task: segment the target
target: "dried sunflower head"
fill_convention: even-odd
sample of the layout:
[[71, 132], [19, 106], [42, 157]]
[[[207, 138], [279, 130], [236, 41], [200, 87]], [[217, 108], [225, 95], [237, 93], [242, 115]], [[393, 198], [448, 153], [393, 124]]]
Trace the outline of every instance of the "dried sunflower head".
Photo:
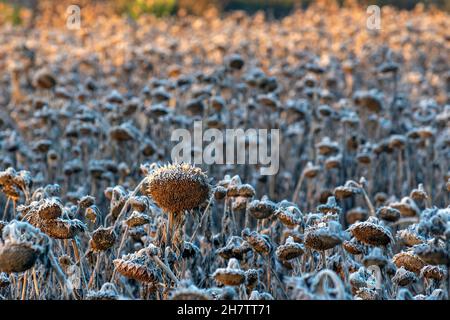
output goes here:
[[334, 196], [339, 199], [344, 199], [361, 193], [361, 189], [355, 186], [348, 182], [343, 186], [339, 186], [334, 189]]
[[318, 251], [327, 250], [333, 248], [341, 243], [342, 243], [342, 239], [339, 234], [335, 233], [326, 226], [313, 226], [315, 227], [310, 227], [305, 230], [305, 234], [304, 241], [305, 246], [311, 249], [318, 250]]
[[92, 205], [85, 209], [85, 217], [90, 221], [93, 223], [95, 223], [97, 219], [98, 216], [101, 216], [101, 213], [99, 209], [96, 205]]
[[113, 260], [115, 270], [124, 276], [130, 278], [146, 283], [156, 284], [161, 281], [161, 273], [150, 257], [148, 252], [149, 248], [145, 248], [134, 253], [125, 255], [121, 258]]
[[290, 237], [286, 240], [286, 244], [280, 245], [276, 250], [276, 255], [279, 260], [290, 260], [298, 257], [304, 253], [304, 248], [301, 244], [294, 242], [294, 238]]
[[374, 201], [375, 200], [377, 204], [384, 204], [388, 198], [388, 195], [386, 193], [382, 192], [377, 192], [374, 197]]
[[256, 192], [254, 188], [249, 184], [242, 184], [238, 186], [237, 191], [237, 195], [241, 197], [251, 198], [255, 196]]
[[111, 202], [111, 212], [113, 220], [117, 219], [117, 218], [121, 211], [128, 197], [128, 194], [126, 190], [121, 186], [116, 186], [110, 190], [111, 192], [110, 198]]
[[87, 294], [86, 299], [89, 300], [122, 300], [122, 298], [119, 294], [116, 287], [113, 283], [107, 282], [105, 283], [104, 283], [99, 291], [89, 291]]
[[51, 237], [57, 239], [69, 239], [73, 238], [80, 233], [83, 233], [87, 229], [85, 224], [79, 220], [75, 219], [69, 219], [57, 218], [57, 219], [36, 221], [32, 219], [30, 223], [41, 229], [45, 233]]
[[370, 149], [370, 151], [363, 150], [365, 151], [361, 151], [356, 155], [356, 159], [359, 163], [364, 164], [366, 165], [371, 163], [372, 161], [372, 156], [373, 154]]
[[406, 228], [408, 229], [403, 229], [398, 231], [396, 235], [397, 239], [398, 239], [403, 242], [406, 246], [410, 246], [411, 247], [415, 245], [420, 244], [425, 242], [425, 239], [417, 233], [414, 229], [410, 228]]
[[131, 125], [127, 123], [117, 126], [113, 126], [109, 131], [109, 135], [111, 139], [121, 142], [125, 141], [129, 141], [135, 139], [137, 135], [136, 136], [136, 131], [134, 127]]
[[195, 286], [191, 284], [189, 285], [183, 286], [178, 288], [171, 292], [171, 300], [211, 300], [211, 296], [205, 291], [207, 290], [200, 289]]
[[147, 183], [146, 194], [152, 198], [160, 208], [167, 212], [180, 213], [198, 207], [208, 199], [210, 188], [208, 178], [200, 169], [187, 164], [174, 164], [161, 167], [151, 172], [147, 178]]
[[399, 268], [402, 267], [409, 271], [419, 274], [422, 268], [426, 265], [424, 261], [418, 256], [411, 252], [407, 251], [405, 252], [401, 252], [395, 255], [392, 259], [393, 263]]
[[224, 285], [229, 286], [238, 286], [245, 282], [245, 272], [239, 268], [239, 263], [235, 258], [230, 258], [227, 268], [218, 268], [213, 274], [214, 279], [218, 282]]
[[366, 91], [360, 90], [356, 92], [355, 93], [353, 98], [356, 105], [362, 108], [366, 108], [369, 111], [374, 113], [378, 113], [382, 111], [383, 109], [383, 98], [382, 94], [378, 91], [374, 90]]
[[247, 228], [245, 228], [242, 232], [242, 236], [250, 245], [256, 252], [261, 254], [265, 256], [269, 255], [272, 251], [273, 247], [270, 240], [266, 235], [262, 235], [258, 233], [255, 231], [251, 231]]
[[420, 210], [415, 203], [414, 200], [408, 197], [404, 197], [400, 202], [394, 202], [389, 205], [390, 207], [398, 210], [402, 216], [409, 217], [413, 217], [419, 215], [420, 211]]
[[59, 200], [55, 199], [56, 198], [53, 198], [49, 199], [44, 199], [40, 201], [36, 205], [33, 209], [37, 215], [38, 214], [40, 218], [46, 220], [51, 219], [55, 219], [61, 216], [63, 212], [63, 207]]
[[5, 187], [10, 185], [14, 185], [15, 184], [14, 179], [15, 178], [17, 174], [16, 171], [12, 168], [10, 167], [3, 171], [0, 171], [0, 185], [1, 187]]
[[236, 236], [231, 236], [227, 242], [226, 246], [222, 247], [215, 251], [220, 256], [225, 259], [229, 259], [234, 258], [240, 260], [244, 259], [243, 258], [245, 253], [249, 252], [251, 250], [251, 246], [245, 241], [240, 237]]
[[232, 178], [227, 186], [227, 196], [230, 197], [237, 197], [252, 198], [255, 194], [256, 192], [253, 187], [249, 184], [242, 184], [239, 176], [236, 176]]
[[280, 207], [274, 214], [275, 217], [286, 226], [290, 228], [294, 228], [302, 223], [302, 214], [300, 210], [295, 206], [289, 206], [287, 207]]
[[363, 243], [368, 245], [379, 246], [386, 246], [392, 242], [392, 237], [389, 231], [384, 227], [373, 222], [369, 221], [359, 222], [354, 224], [350, 226], [349, 230], [354, 237], [359, 241]]
[[150, 217], [147, 215], [143, 213], [137, 211], [133, 211], [133, 213], [129, 216], [125, 222], [128, 226], [128, 227], [132, 227], [141, 226], [149, 223], [150, 221]]
[[316, 148], [318, 149], [318, 153], [326, 156], [330, 155], [339, 151], [339, 145], [337, 142], [333, 141], [328, 137], [324, 137], [320, 142], [316, 144]]
[[343, 248], [348, 252], [351, 254], [358, 255], [363, 253], [364, 251], [364, 250], [363, 246], [354, 238], [349, 241], [347, 240], [343, 242]]
[[215, 187], [213, 193], [214, 191], [214, 197], [216, 200], [220, 200], [224, 199], [227, 195], [227, 188], [219, 185]]
[[445, 279], [446, 275], [446, 274], [445, 270], [438, 266], [434, 266], [428, 265], [422, 268], [420, 272], [420, 276], [427, 279], [431, 279], [439, 281]]
[[70, 256], [66, 254], [62, 255], [58, 258], [59, 263], [65, 272], [70, 266], [74, 265], [74, 262]]
[[378, 207], [376, 214], [378, 218], [384, 220], [388, 222], [395, 222], [399, 220], [400, 218], [400, 211], [392, 207], [387, 206], [383, 206], [379, 208]]
[[247, 291], [250, 291], [254, 289], [258, 284], [260, 280], [260, 277], [262, 273], [262, 270], [260, 269], [249, 269], [244, 273], [246, 274], [246, 278], [245, 285], [247, 289]]
[[248, 213], [257, 219], [264, 219], [268, 218], [274, 214], [277, 208], [275, 203], [267, 199], [262, 199], [264, 200], [254, 200], [248, 205], [247, 209]]
[[99, 228], [93, 232], [92, 237], [90, 241], [91, 248], [95, 251], [104, 251], [112, 247], [114, 244], [116, 240], [116, 234], [113, 227], [103, 228], [105, 227], [101, 227]]
[[38, 258], [39, 252], [32, 246], [22, 243], [16, 243], [12, 244], [4, 245], [0, 244], [0, 270], [4, 272], [22, 272], [27, 270], [33, 266]]
[[134, 211], [142, 212], [142, 213], [150, 207], [150, 205], [148, 201], [148, 198], [144, 196], [134, 196], [129, 199], [130, 205]]
[[282, 241], [286, 241], [289, 237], [292, 237], [294, 241], [295, 242], [299, 243], [303, 243], [304, 237], [304, 235], [301, 231], [300, 233], [299, 227], [293, 229], [289, 228], [284, 228], [282, 235]]
[[428, 196], [423, 186], [423, 184], [419, 184], [417, 189], [414, 189], [411, 191], [410, 198], [414, 200], [415, 201], [422, 201], [428, 199]]
[[86, 209], [91, 206], [95, 204], [95, 198], [89, 195], [86, 195], [79, 199], [78, 204], [79, 208], [84, 209]]
[[317, 165], [313, 165], [312, 162], [308, 162], [306, 166], [303, 171], [304, 176], [307, 178], [312, 179], [316, 177], [320, 172], [321, 171], [321, 167]]
[[403, 266], [398, 268], [395, 275], [392, 279], [393, 282], [399, 286], [403, 286], [401, 287], [407, 286], [412, 283], [418, 280], [418, 279], [414, 272], [409, 271], [405, 268]]
[[428, 233], [438, 238], [444, 236], [447, 230], [449, 230], [448, 225], [448, 221], [450, 221], [450, 209], [446, 208], [447, 209], [439, 209], [435, 207], [433, 208], [428, 208], [423, 210], [419, 224], [418, 229], [423, 233]]
[[326, 204], [319, 205], [317, 208], [318, 211], [324, 214], [330, 214], [328, 213], [335, 214], [340, 214], [342, 210], [337, 204], [334, 196], [329, 196], [331, 197], [328, 197]]
[[22, 272], [31, 268], [35, 263], [39, 257], [47, 251], [48, 242], [49, 242], [48, 238], [37, 229], [30, 225], [29, 223], [16, 221], [14, 220], [4, 228], [2, 238], [4, 239], [0, 241], [0, 272], [5, 272], [9, 273], [14, 272]]

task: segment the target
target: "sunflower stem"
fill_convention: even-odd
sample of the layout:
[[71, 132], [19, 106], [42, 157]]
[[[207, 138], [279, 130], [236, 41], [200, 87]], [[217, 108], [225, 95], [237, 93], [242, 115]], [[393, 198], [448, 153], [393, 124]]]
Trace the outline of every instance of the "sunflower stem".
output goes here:
[[142, 186], [147, 180], [147, 177], [146, 177], [140, 181], [140, 182], [130, 195], [129, 195], [116, 220], [114, 223], [114, 229], [116, 228], [122, 216], [126, 211], [128, 208], [129, 203], [131, 198], [133, 198], [138, 193]]
[[40, 294], [39, 287], [37, 279], [36, 271], [34, 267], [33, 266], [32, 272], [33, 282], [36, 295], [36, 298], [39, 299]]
[[28, 271], [25, 271], [24, 275], [23, 276], [23, 283], [22, 287], [21, 300], [25, 300], [27, 291], [28, 279]]

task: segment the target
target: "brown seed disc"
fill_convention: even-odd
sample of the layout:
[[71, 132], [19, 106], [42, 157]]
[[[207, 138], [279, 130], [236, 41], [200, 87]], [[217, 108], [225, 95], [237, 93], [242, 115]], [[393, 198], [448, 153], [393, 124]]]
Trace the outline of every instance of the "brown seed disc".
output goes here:
[[131, 216], [127, 218], [126, 223], [129, 227], [135, 227], [144, 225], [150, 222], [150, 217], [147, 215], [143, 213], [136, 211], [135, 211], [130, 215]]
[[406, 245], [411, 247], [415, 245], [420, 244], [424, 242], [424, 239], [415, 232], [411, 231], [412, 230], [402, 229], [404, 230], [399, 230], [397, 233], [397, 238], [403, 242]]
[[178, 213], [193, 209], [199, 206], [207, 200], [209, 195], [210, 189], [207, 176], [199, 169], [187, 164], [178, 164], [176, 165], [169, 165], [156, 169], [148, 178], [146, 193], [153, 199], [160, 208], [167, 212]]
[[116, 259], [113, 261], [115, 268], [115, 270], [124, 276], [130, 278], [143, 282], [148, 283], [158, 283], [160, 276], [158, 272], [155, 268], [149, 268], [142, 263], [146, 263], [137, 259], [132, 258], [129, 260], [125, 260], [128, 258]]
[[239, 269], [222, 268], [218, 268], [214, 273], [213, 276], [215, 280], [224, 285], [233, 286], [238, 286], [244, 282], [245, 280], [245, 272]]
[[343, 244], [344, 249], [348, 252], [355, 255], [361, 254], [365, 251], [363, 251], [363, 247], [359, 244], [352, 241], [344, 241]]
[[377, 211], [377, 216], [381, 219], [390, 222], [395, 222], [399, 220], [401, 213], [400, 215], [400, 211], [394, 208], [386, 206], [382, 207], [380, 207]]
[[420, 273], [421, 269], [425, 266], [425, 262], [416, 255], [410, 252], [401, 252], [395, 255], [394, 254], [393, 261], [394, 263], [398, 268], [403, 267], [407, 270], [413, 272], [417, 274]]
[[59, 218], [57, 219], [47, 220], [40, 224], [35, 227], [39, 227], [43, 232], [56, 239], [70, 239], [80, 233], [84, 232], [86, 229], [85, 225], [80, 221], [75, 219], [73, 220], [68, 220]]
[[276, 255], [279, 260], [290, 260], [298, 257], [304, 253], [304, 249], [303, 248], [299, 243], [291, 242], [279, 246], [276, 250]]
[[116, 235], [112, 227], [108, 228], [99, 228], [93, 232], [91, 242], [90, 241], [92, 248], [96, 251], [103, 251], [108, 249], [113, 246], [116, 240]]
[[31, 268], [35, 263], [38, 257], [37, 251], [27, 244], [0, 244], [0, 272], [5, 272], [9, 273], [14, 272], [22, 272], [27, 270]]
[[399, 202], [394, 202], [396, 203], [391, 203], [390, 206], [391, 207], [398, 210], [401, 214], [402, 216], [407, 217], [413, 217], [419, 214], [418, 210], [415, 207], [407, 203]]
[[250, 214], [257, 219], [264, 219], [268, 218], [273, 215], [276, 210], [276, 206], [273, 202], [269, 201], [267, 201], [253, 200], [249, 205], [247, 209], [249, 214]]
[[406, 270], [406, 268], [404, 268], [400, 267], [396, 272], [395, 276], [392, 279], [393, 282], [400, 286], [407, 286], [417, 280], [417, 278], [414, 272]]
[[311, 230], [305, 232], [305, 238], [304, 240], [305, 246], [312, 249], [321, 251], [330, 249], [341, 243], [342, 241], [338, 236], [331, 233], [328, 229], [324, 228], [315, 229]]
[[46, 220], [59, 218], [63, 212], [63, 208], [60, 202], [58, 201], [53, 200], [45, 199], [39, 205], [36, 209], [36, 211], [40, 218]]
[[421, 276], [428, 279], [433, 279], [439, 281], [440, 281], [445, 278], [446, 274], [444, 270], [441, 268], [437, 266], [434, 266], [428, 265], [424, 267], [423, 267], [420, 273]]
[[384, 246], [390, 243], [392, 239], [390, 234], [388, 230], [381, 226], [375, 224], [371, 222], [360, 222], [352, 225], [349, 229], [353, 236], [359, 241], [366, 244], [376, 246]]

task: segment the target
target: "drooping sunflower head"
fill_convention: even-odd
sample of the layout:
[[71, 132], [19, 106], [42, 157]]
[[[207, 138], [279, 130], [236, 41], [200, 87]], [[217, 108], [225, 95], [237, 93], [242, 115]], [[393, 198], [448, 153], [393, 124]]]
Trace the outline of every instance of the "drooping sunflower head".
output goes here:
[[147, 179], [145, 193], [153, 199], [160, 208], [167, 212], [176, 213], [180, 213], [186, 210], [190, 210], [199, 206], [207, 200], [210, 192], [210, 185], [207, 177], [200, 169], [189, 164], [171, 164], [159, 168], [150, 173]]

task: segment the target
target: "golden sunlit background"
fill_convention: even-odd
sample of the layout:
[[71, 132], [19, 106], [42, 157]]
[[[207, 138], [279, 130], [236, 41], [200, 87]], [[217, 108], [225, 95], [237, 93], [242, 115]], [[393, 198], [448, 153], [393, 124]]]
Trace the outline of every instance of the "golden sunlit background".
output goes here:
[[[298, 8], [304, 8], [317, 1], [309, 0], [109, 0], [77, 1], [27, 0], [0, 0], [0, 22], [10, 22], [16, 25], [26, 23], [31, 17], [36, 16], [39, 11], [49, 7], [67, 6], [73, 4], [82, 6], [84, 5], [105, 6], [105, 15], [110, 10], [118, 14], [125, 14], [134, 19], [143, 14], [152, 14], [160, 17], [174, 14], [180, 11], [192, 14], [202, 15], [212, 9], [222, 13], [234, 10], [244, 10], [249, 13], [253, 13], [259, 10], [263, 10], [270, 16], [279, 17], [287, 14]], [[371, 1], [367, 0], [331, 0], [339, 5], [353, 5], [357, 3], [361, 5], [380, 5], [378, 6], [391, 5], [403, 9], [412, 9], [418, 4], [423, 5], [428, 8], [438, 8], [446, 10], [450, 10], [450, 0], [430, 0], [426, 1], [408, 0], [375, 0]]]
[[[450, 0], [421, 1], [401, 0], [392, 1], [192, 0], [126, 0], [108, 1], [74, 0], [0, 1], [0, 300], [189, 300], [448, 300], [450, 293]], [[181, 148], [188, 161], [176, 158]], [[222, 138], [231, 131], [231, 140]]]

